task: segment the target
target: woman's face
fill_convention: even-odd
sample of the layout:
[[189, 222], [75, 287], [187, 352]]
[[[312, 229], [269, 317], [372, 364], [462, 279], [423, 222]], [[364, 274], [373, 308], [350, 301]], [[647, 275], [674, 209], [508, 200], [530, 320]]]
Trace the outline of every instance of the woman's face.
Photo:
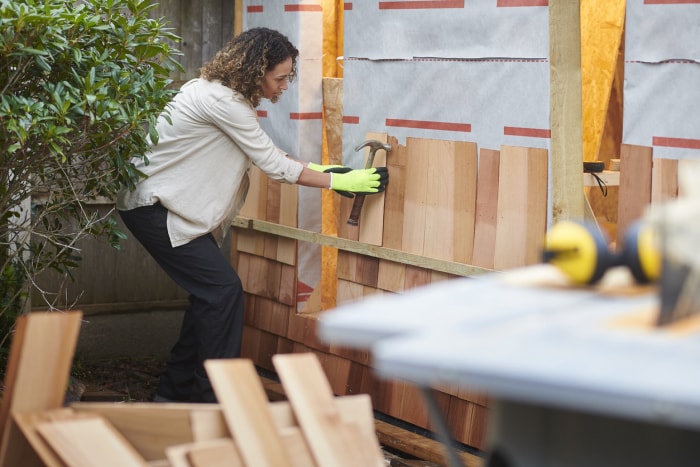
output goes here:
[[270, 100], [271, 102], [276, 103], [284, 91], [288, 89], [288, 77], [292, 70], [293, 62], [291, 56], [289, 58], [275, 66], [275, 67], [264, 74], [262, 85], [263, 97]]

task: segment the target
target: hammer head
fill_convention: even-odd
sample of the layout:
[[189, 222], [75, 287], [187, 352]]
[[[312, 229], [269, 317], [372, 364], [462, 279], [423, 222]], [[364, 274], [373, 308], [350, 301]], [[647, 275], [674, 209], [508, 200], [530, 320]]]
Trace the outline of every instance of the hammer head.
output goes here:
[[388, 153], [391, 149], [391, 145], [386, 143], [381, 142], [376, 140], [366, 140], [360, 144], [355, 147], [355, 150], [358, 151], [366, 146], [370, 146], [370, 153], [374, 153], [379, 149], [383, 149]]

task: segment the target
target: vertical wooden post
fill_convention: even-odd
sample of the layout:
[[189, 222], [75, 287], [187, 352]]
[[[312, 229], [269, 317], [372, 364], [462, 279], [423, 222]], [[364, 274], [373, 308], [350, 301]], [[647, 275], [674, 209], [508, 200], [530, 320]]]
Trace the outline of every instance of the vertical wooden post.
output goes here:
[[568, 219], [584, 219], [584, 196], [582, 174], [583, 151], [582, 140], [582, 96], [581, 63], [580, 0], [549, 0], [550, 62], [551, 152], [552, 206], [553, 222]]
[[234, 0], [234, 19], [233, 17], [234, 25], [234, 35], [240, 34], [243, 30], [243, 0]]

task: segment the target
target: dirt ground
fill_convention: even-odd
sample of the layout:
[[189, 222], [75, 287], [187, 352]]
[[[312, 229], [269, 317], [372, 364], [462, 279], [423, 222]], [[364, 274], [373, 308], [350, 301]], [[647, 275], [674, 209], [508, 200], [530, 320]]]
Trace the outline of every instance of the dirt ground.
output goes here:
[[151, 402], [160, 377], [165, 368], [164, 361], [151, 357], [131, 357], [87, 362], [76, 361], [73, 366], [67, 399], [71, 401], [83, 400], [88, 401], [116, 401]]

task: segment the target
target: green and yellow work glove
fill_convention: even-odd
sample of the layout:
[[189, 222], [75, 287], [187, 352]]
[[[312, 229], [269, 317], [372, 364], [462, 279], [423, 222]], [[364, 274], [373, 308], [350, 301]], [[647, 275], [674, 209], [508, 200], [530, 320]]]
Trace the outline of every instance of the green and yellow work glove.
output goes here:
[[386, 167], [374, 167], [366, 169], [349, 170], [345, 167], [341, 169], [332, 169], [327, 171], [331, 173], [331, 181], [330, 188], [342, 194], [341, 192], [366, 195], [373, 194], [384, 191], [388, 180], [388, 171]]
[[[345, 173], [353, 170], [349, 167], [341, 165], [320, 165], [312, 162], [308, 162], [307, 168], [314, 171], [328, 173]], [[353, 198], [354, 195], [350, 193], [342, 191], [336, 191], [341, 195], [348, 198]]]

